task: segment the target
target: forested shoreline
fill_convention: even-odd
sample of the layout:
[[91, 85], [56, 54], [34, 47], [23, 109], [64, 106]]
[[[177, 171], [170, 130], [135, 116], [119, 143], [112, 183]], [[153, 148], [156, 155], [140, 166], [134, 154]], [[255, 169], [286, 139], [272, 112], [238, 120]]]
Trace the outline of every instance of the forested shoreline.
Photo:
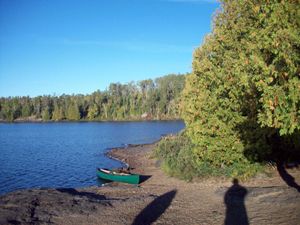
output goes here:
[[67, 95], [55, 96], [47, 95], [35, 97], [14, 97], [0, 98], [0, 121], [14, 122], [21, 121], [94, 121], [137, 120], [159, 120], [180, 119], [178, 107], [179, 98], [185, 84], [185, 74], [170, 74], [153, 80], [151, 79], [144, 80], [137, 82], [132, 82], [125, 84], [115, 83], [111, 83], [107, 89], [103, 91], [99, 90], [87, 95], [78, 94], [76, 95]]

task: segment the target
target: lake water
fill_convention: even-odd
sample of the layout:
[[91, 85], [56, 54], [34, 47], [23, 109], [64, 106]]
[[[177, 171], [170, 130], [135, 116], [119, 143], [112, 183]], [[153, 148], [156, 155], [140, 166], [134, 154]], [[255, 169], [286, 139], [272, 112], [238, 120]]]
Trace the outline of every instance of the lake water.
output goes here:
[[28, 188], [51, 187], [81, 187], [100, 184], [96, 176], [96, 167], [103, 167], [110, 168], [123, 166], [120, 162], [108, 158], [104, 155], [107, 149], [115, 147], [124, 146], [128, 144], [142, 144], [154, 142], [159, 139], [162, 135], [178, 132], [185, 127], [183, 121], [159, 121], [155, 122], [107, 122], [41, 123], [22, 123], [0, 124], [0, 194], [20, 189]]

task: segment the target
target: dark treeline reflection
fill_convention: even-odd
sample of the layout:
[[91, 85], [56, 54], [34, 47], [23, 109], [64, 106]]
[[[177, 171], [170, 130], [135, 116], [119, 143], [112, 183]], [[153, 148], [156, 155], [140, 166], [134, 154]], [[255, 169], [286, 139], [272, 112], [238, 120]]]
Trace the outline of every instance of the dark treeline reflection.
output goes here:
[[125, 84], [115, 83], [111, 83], [106, 91], [97, 91], [88, 95], [69, 95], [53, 96], [45, 95], [32, 98], [28, 97], [16, 97], [0, 98], [0, 120], [13, 121], [17, 119], [28, 120], [40, 120], [47, 121], [51, 120], [55, 121], [68, 120], [124, 120], [151, 119], [177, 119], [179, 116], [177, 108], [179, 96], [185, 85], [185, 75], [179, 75], [172, 74], [161, 77], [154, 80], [150, 79], [137, 82], [132, 82]]

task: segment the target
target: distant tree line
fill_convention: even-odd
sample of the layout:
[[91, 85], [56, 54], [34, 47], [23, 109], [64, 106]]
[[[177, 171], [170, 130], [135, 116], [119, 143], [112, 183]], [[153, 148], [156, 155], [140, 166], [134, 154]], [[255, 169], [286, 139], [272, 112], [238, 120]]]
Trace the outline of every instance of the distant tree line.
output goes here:
[[137, 82], [132, 82], [125, 84], [115, 83], [111, 83], [106, 91], [97, 91], [88, 95], [69, 95], [53, 96], [47, 95], [35, 97], [14, 97], [0, 98], [0, 120], [5, 121], [15, 121], [22, 120], [34, 121], [38, 120], [43, 121], [61, 121], [66, 120], [70, 121], [87, 120], [93, 121], [104, 120], [128, 120], [151, 119], [179, 119], [179, 114], [178, 110], [179, 98], [185, 84], [185, 75], [181, 74], [170, 74], [154, 80], [150, 79]]

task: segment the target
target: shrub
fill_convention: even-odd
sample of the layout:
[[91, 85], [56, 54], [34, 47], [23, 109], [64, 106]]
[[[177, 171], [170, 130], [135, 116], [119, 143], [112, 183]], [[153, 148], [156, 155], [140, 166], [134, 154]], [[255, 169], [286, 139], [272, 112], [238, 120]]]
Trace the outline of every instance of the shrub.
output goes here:
[[176, 136], [168, 136], [163, 138], [157, 145], [155, 149], [155, 156], [161, 160], [162, 160], [162, 166], [163, 170], [169, 174], [169, 175], [178, 177], [187, 180], [191, 180], [196, 174], [196, 164], [194, 163], [193, 156], [191, 153], [191, 149], [192, 145], [189, 139], [183, 134]]
[[154, 153], [156, 157], [162, 161], [162, 168], [167, 174], [186, 180], [191, 181], [193, 178], [198, 177], [224, 176], [229, 177], [236, 177], [241, 179], [245, 179], [252, 176], [263, 167], [256, 163], [253, 164], [249, 163], [238, 163], [236, 162], [230, 165], [224, 165], [221, 167], [216, 166], [208, 159], [203, 159], [200, 163], [195, 160], [194, 150], [195, 146], [186, 135], [187, 134], [183, 133], [176, 136], [168, 136], [163, 138], [156, 146]]

